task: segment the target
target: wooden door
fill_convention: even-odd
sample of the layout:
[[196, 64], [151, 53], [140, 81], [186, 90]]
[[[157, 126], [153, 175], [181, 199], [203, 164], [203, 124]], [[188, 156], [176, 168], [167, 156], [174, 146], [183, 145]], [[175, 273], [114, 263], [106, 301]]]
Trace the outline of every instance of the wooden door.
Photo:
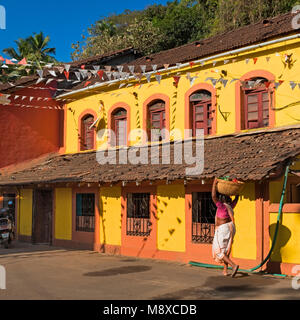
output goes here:
[[53, 201], [53, 190], [35, 190], [33, 200], [33, 214], [32, 235], [32, 239], [33, 243], [38, 243], [51, 244], [52, 240], [52, 223]]

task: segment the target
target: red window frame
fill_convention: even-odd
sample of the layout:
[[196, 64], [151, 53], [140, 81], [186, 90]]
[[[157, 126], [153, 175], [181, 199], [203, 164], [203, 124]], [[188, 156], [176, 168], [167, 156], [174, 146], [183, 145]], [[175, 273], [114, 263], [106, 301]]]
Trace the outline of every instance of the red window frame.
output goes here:
[[[207, 135], [211, 134], [212, 132], [213, 113], [212, 112], [212, 101], [210, 98], [209, 100], [195, 101], [191, 101], [192, 115], [193, 115], [192, 122], [192, 126], [193, 136], [196, 136], [196, 129], [204, 129], [204, 134]], [[200, 113], [197, 109], [202, 106], [202, 110]], [[202, 120], [197, 120], [197, 117], [201, 117], [202, 115]]]
[[[250, 89], [243, 89], [244, 91], [245, 121], [244, 125], [246, 129], [250, 129], [268, 127], [270, 122], [270, 113], [269, 109], [270, 101], [270, 95], [268, 89], [264, 88]], [[256, 98], [257, 102], [249, 102], [248, 98], [251, 96]], [[266, 93], [267, 95], [267, 99], [263, 98]], [[254, 106], [257, 105], [257, 108]], [[257, 114], [257, 116], [254, 115]]]
[[[127, 118], [127, 112], [124, 108], [125, 113], [121, 115], [113, 115], [113, 121], [114, 129], [113, 127], [116, 137], [116, 146], [120, 146], [127, 145], [127, 127], [128, 123]], [[126, 135], [124, 138], [124, 143], [120, 144], [119, 127], [119, 123], [125, 120], [126, 122]]]
[[90, 128], [93, 123], [94, 123], [94, 116], [90, 115], [87, 115], [81, 119], [81, 130], [80, 149], [81, 151], [85, 151], [94, 149], [94, 145], [95, 135], [94, 128]]
[[[150, 140], [151, 138], [151, 130], [153, 129], [157, 129], [162, 130], [166, 128], [166, 119], [165, 102], [161, 101], [157, 101], [149, 105], [149, 113], [150, 127], [148, 131]], [[165, 137], [161, 136], [160, 135], [160, 140], [161, 140]], [[153, 108], [156, 104], [159, 105], [155, 108]], [[160, 103], [161, 106], [159, 106]], [[152, 107], [153, 109], [151, 110]]]

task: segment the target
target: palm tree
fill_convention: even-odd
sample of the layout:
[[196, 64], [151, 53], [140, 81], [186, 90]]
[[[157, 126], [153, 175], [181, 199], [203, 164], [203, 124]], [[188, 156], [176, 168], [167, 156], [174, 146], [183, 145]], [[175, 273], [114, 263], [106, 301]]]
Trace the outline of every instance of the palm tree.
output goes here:
[[51, 56], [56, 54], [56, 48], [47, 48], [47, 46], [50, 41], [50, 36], [44, 36], [43, 32], [38, 33], [40, 34], [35, 34], [25, 39], [20, 39], [15, 42], [17, 46], [17, 51], [11, 47], [4, 49], [3, 48], [3, 52], [11, 58], [18, 59], [16, 60], [21, 60], [25, 58], [29, 61], [34, 62], [40, 65], [40, 60], [46, 63], [57, 62], [55, 58]]

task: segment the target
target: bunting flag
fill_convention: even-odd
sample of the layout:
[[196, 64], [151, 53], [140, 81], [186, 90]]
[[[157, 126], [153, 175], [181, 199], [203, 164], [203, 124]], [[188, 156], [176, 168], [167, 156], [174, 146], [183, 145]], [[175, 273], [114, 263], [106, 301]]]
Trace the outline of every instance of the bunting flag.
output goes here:
[[215, 66], [217, 62], [218, 61], [213, 61], [213, 66]]
[[193, 67], [195, 64], [195, 62], [191, 61], [193, 62], [189, 62], [190, 67]]
[[99, 70], [97, 73], [101, 81], [103, 79], [104, 71], [103, 70]]
[[142, 71], [142, 73], [145, 73], [146, 69], [146, 65], [140, 65], [140, 67]]
[[110, 66], [105, 66], [105, 69], [107, 72], [111, 72], [112, 67]]
[[128, 68], [132, 75], [133, 73], [134, 75], [135, 66], [128, 66]]
[[68, 72], [69, 72], [71, 65], [67, 64], [65, 64], [64, 67], [65, 67], [65, 71]]
[[223, 85], [224, 87], [225, 88], [228, 82], [228, 80], [221, 78], [220, 81]]
[[290, 86], [293, 91], [297, 85], [298, 84], [293, 81], [290, 81]]
[[160, 84], [162, 77], [162, 75], [158, 74], [156, 74], [155, 77], [159, 84]]
[[51, 74], [49, 75], [53, 75], [51, 76], [56, 77], [57, 76], [55, 72], [56, 71], [50, 70], [47, 71]]
[[269, 62], [271, 58], [270, 57], [266, 57], [266, 61]]
[[118, 71], [121, 73], [123, 70], [123, 66], [117, 66]]
[[26, 58], [23, 58], [22, 60], [17, 63], [20, 65], [27, 65], [27, 61]]
[[173, 83], [176, 88], [178, 88], [178, 85], [181, 77], [179, 76], [173, 76], [174, 82], [175, 83]]
[[165, 65], [164, 63], [164, 68], [167, 69], [168, 69], [170, 65], [166, 63]]
[[95, 71], [99, 71], [100, 67], [101, 66], [93, 66], [93, 67]]
[[247, 65], [248, 64], [250, 60], [248, 57], [245, 61]]
[[37, 70], [37, 72], [40, 78], [44, 77], [43, 76], [43, 70]]
[[152, 65], [152, 69], [155, 73], [157, 70], [157, 65]]
[[253, 58], [253, 61], [255, 65], [256, 63], [258, 59], [259, 58], [254, 57], [256, 58]]
[[8, 59], [6, 59], [5, 62], [7, 65], [14, 65], [15, 63]]
[[151, 78], [151, 74], [147, 74], [145, 75], [148, 83], [150, 82]]
[[67, 80], [69, 80], [69, 72], [68, 71], [64, 71], [64, 74]]
[[230, 60], [226, 59], [224, 60], [224, 64], [227, 64], [229, 61]]

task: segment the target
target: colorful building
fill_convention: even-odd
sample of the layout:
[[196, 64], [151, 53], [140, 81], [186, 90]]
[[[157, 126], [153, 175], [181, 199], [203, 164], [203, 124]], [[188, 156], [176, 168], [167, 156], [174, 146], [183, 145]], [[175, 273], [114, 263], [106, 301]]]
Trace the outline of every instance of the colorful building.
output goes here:
[[[99, 80], [93, 77], [56, 96], [56, 101], [63, 105], [64, 119], [62, 144], [60, 152], [0, 176], [0, 186], [3, 194], [17, 193], [16, 216], [19, 239], [74, 248], [88, 248], [107, 253], [183, 261], [196, 261], [212, 263], [211, 244], [214, 232], [215, 208], [211, 199], [211, 188], [214, 177], [229, 176], [246, 182], [235, 211], [237, 233], [233, 244], [232, 257], [244, 268], [254, 267], [260, 263], [269, 252], [281, 196], [285, 166], [291, 165], [281, 223], [275, 249], [266, 267], [269, 272], [292, 274], [292, 268], [300, 263], [300, 177], [300, 114], [299, 110], [300, 82], [298, 71], [300, 52], [299, 31], [292, 28], [293, 14], [286, 14], [214, 37], [103, 69]], [[203, 170], [190, 175], [186, 169], [192, 166], [185, 157], [180, 146], [190, 147], [196, 160], [204, 156]], [[196, 129], [204, 129], [204, 153], [197, 153]], [[93, 59], [84, 62], [84, 67], [89, 70], [98, 63]], [[116, 164], [99, 164], [106, 156], [113, 160], [116, 155]], [[142, 131], [150, 135], [155, 150], [151, 149]], [[190, 134], [182, 145], [180, 138], [188, 128]], [[107, 128], [116, 134], [116, 139], [106, 133]], [[168, 131], [172, 140], [168, 144]]]

